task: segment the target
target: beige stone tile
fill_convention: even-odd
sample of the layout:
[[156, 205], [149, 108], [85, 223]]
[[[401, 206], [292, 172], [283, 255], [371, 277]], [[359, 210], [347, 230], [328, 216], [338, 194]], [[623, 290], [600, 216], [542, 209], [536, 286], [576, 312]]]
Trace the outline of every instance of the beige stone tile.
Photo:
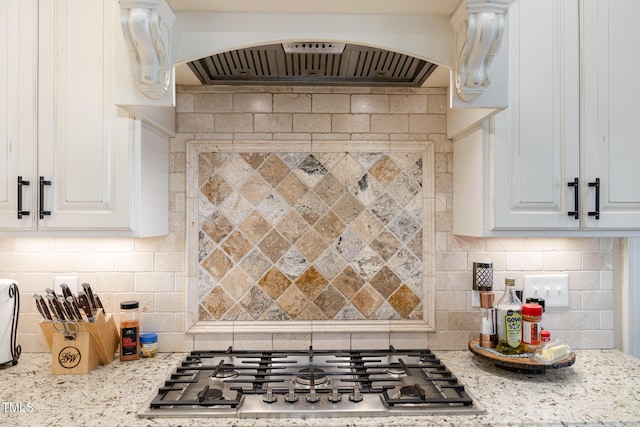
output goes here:
[[312, 94], [312, 111], [315, 113], [346, 113], [350, 112], [350, 95], [346, 94]]
[[523, 238], [493, 238], [491, 239], [486, 239], [486, 251], [523, 251]]
[[425, 115], [419, 114], [409, 114], [409, 131], [412, 133], [446, 133], [446, 115], [442, 114], [438, 115], [434, 114], [429, 114]]
[[293, 93], [288, 93], [284, 94], [273, 94], [273, 112], [287, 112], [294, 113], [311, 112], [311, 101], [312, 97], [311, 94]]
[[312, 344], [311, 333], [273, 333], [273, 350], [308, 350]]
[[582, 270], [582, 257], [580, 252], [575, 252], [563, 251], [561, 252], [558, 251], [554, 252], [544, 252], [544, 271], [561, 271]]
[[[299, 142], [303, 141], [310, 146], [312, 137], [312, 133], [297, 132], [299, 133], [273, 133], [272, 136], [274, 141], [292, 141]], [[311, 149], [309, 148], [304, 151], [310, 151]]]
[[176, 112], [182, 113], [187, 112], [194, 112], [194, 94], [184, 93], [176, 93]]
[[173, 312], [178, 313], [183, 311], [185, 306], [184, 293], [180, 292], [169, 292], [171, 293], [155, 292], [155, 304], [154, 308], [156, 312]]
[[361, 349], [384, 348], [388, 348], [389, 344], [389, 336], [390, 336], [388, 332], [364, 332], [362, 333], [359, 332], [355, 333], [351, 333], [351, 342], [350, 349]]
[[611, 270], [613, 265], [613, 256], [612, 252], [592, 252], [588, 251], [586, 252], [582, 252], [582, 266], [583, 270]]
[[428, 113], [435, 114], [445, 114], [447, 111], [448, 104], [446, 95], [431, 94], [427, 96], [428, 102]]
[[[138, 292], [171, 292], [175, 290], [175, 274], [171, 272], [143, 272], [139, 273], [135, 273], [133, 277], [135, 285], [135, 290]], [[112, 279], [107, 282], [107, 275], [102, 279], [106, 285], [104, 289], [108, 289], [110, 291], [119, 291], [114, 286], [124, 282], [120, 274], [113, 275], [117, 280]]]
[[322, 350], [325, 349], [335, 350], [337, 348], [350, 348], [351, 345], [350, 340], [350, 334], [345, 332], [341, 333], [337, 332], [332, 333], [320, 332], [312, 332], [312, 344], [314, 349]]
[[353, 133], [370, 132], [370, 115], [366, 114], [332, 114], [332, 126], [331, 131], [341, 133]]
[[293, 115], [293, 132], [315, 133], [316, 132], [332, 132], [331, 123], [331, 114], [303, 114], [297, 113]]
[[176, 131], [180, 133], [199, 132], [213, 132], [214, 128], [214, 115], [209, 113], [176, 113]]
[[467, 303], [470, 297], [471, 281], [469, 285], [468, 291], [441, 291], [437, 293], [436, 298], [436, 304], [438, 310], [447, 311], [462, 311], [467, 310]]
[[210, 113], [229, 112], [233, 112], [233, 95], [226, 93], [204, 93], [200, 94], [196, 94], [192, 95], [193, 99], [192, 106], [194, 112], [206, 112]]
[[447, 252], [443, 251], [436, 254], [436, 269], [440, 271], [464, 271], [467, 267], [467, 257], [466, 253], [462, 252]]
[[586, 290], [582, 292], [582, 301], [584, 310], [612, 310], [614, 307], [613, 296], [613, 292], [610, 290], [606, 290], [590, 291]]
[[351, 96], [351, 113], [389, 113], [389, 95], [373, 94], [354, 95]]
[[233, 95], [233, 112], [249, 112], [253, 113], [262, 112], [271, 112], [273, 108], [272, 93], [237, 93]]
[[253, 132], [253, 115], [249, 113], [221, 113], [215, 115], [214, 119], [213, 128], [199, 129], [200, 131], [207, 132], [212, 132], [214, 127], [216, 132]]
[[377, 132], [382, 134], [395, 133], [407, 133], [409, 126], [408, 115], [398, 114], [371, 114], [371, 132]]
[[267, 114], [261, 113], [256, 113], [254, 116], [254, 132], [291, 132], [293, 128], [292, 123], [292, 115], [285, 113], [271, 113]]
[[580, 348], [588, 349], [593, 348], [593, 349], [608, 348], [614, 348], [614, 334], [611, 333], [611, 331], [603, 330], [587, 330], [581, 332], [582, 338], [582, 343]]
[[422, 94], [412, 95], [398, 94], [398, 95], [389, 95], [389, 111], [392, 113], [427, 113], [428, 102], [427, 104], [428, 96]]

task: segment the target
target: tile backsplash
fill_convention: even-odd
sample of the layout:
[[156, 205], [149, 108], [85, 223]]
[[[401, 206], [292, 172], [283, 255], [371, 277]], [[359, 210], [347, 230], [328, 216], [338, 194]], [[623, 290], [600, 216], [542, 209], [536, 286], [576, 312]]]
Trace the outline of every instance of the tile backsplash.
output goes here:
[[[141, 302], [141, 321], [144, 329], [159, 332], [161, 351], [181, 351], [206, 347], [223, 348], [232, 344], [242, 348], [255, 347], [351, 347], [395, 345], [405, 347], [428, 346], [433, 349], [466, 349], [467, 341], [476, 337], [480, 326], [480, 313], [471, 303], [472, 265], [473, 261], [493, 263], [495, 288], [499, 295], [506, 277], [513, 277], [520, 288], [526, 273], [568, 273], [570, 280], [570, 307], [566, 309], [548, 309], [544, 317], [545, 326], [556, 337], [566, 339], [574, 348], [609, 348], [613, 346], [614, 313], [613, 252], [614, 238], [473, 238], [452, 235], [452, 142], [446, 139], [446, 89], [275, 87], [179, 87], [177, 94], [177, 136], [171, 139], [170, 232], [168, 236], [145, 239], [0, 237], [0, 277], [13, 278], [18, 282], [22, 298], [18, 341], [24, 351], [47, 351], [38, 324], [39, 318], [30, 295], [52, 286], [55, 275], [76, 275], [80, 282], [89, 282], [100, 294], [108, 310], [114, 312], [122, 300], [136, 299]], [[303, 141], [343, 143], [345, 153], [352, 146], [371, 141], [433, 141], [436, 156], [430, 166], [435, 171], [435, 230], [431, 230], [435, 243], [435, 333], [344, 332], [231, 334], [227, 333], [186, 334], [188, 290], [186, 283], [186, 145], [188, 140]]]
[[199, 320], [375, 320], [422, 319], [423, 195], [422, 152], [246, 152], [220, 151], [199, 154], [199, 260], [198, 283]]

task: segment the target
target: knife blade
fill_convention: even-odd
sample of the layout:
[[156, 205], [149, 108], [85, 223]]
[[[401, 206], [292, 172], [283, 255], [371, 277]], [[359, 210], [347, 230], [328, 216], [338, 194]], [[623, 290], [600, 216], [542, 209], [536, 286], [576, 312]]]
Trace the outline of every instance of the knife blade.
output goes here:
[[97, 311], [97, 306], [93, 292], [89, 283], [84, 283], [81, 285], [84, 290], [84, 291], [87, 296], [89, 302], [93, 311], [93, 312]]
[[36, 307], [42, 316], [45, 321], [53, 321], [51, 314], [42, 296], [38, 294], [34, 294], [35, 304], [36, 302]]
[[71, 307], [72, 308], [76, 318], [80, 322], [84, 321], [82, 315], [82, 314], [76, 300], [73, 296], [70, 296], [66, 298]]
[[94, 322], [95, 320], [91, 306], [86, 295], [84, 291], [79, 291], [78, 294], [77, 302], [79, 306], [85, 313], [88, 322]]
[[55, 312], [56, 316], [59, 320], [66, 320], [66, 316], [65, 316], [63, 307], [61, 305], [56, 296], [53, 295], [48, 293], [47, 297], [54, 312]]

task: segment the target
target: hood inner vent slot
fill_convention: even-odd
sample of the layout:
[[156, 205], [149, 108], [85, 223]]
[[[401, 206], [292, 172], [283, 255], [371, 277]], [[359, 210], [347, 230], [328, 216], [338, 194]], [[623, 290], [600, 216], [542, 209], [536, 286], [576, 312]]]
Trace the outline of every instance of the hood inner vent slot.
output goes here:
[[350, 44], [345, 45], [341, 53], [327, 53], [322, 51], [323, 47], [314, 45], [324, 45], [326, 49], [339, 49], [338, 43], [320, 43], [298, 42], [290, 45], [300, 45], [288, 54], [282, 44], [265, 45], [220, 53], [187, 63], [203, 85], [230, 84], [312, 84], [389, 86], [397, 86], [420, 87], [437, 66], [429, 62], [403, 54], [386, 50]]

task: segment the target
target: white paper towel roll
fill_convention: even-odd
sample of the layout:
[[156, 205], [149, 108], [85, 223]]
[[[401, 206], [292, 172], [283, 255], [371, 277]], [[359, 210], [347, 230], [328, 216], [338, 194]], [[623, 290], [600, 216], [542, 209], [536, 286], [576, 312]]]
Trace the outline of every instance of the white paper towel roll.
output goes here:
[[16, 281], [9, 279], [0, 279], [0, 364], [4, 364], [13, 360], [11, 340], [12, 334], [12, 326], [14, 322], [13, 318], [15, 306], [18, 296], [10, 297], [10, 286], [16, 283]]

